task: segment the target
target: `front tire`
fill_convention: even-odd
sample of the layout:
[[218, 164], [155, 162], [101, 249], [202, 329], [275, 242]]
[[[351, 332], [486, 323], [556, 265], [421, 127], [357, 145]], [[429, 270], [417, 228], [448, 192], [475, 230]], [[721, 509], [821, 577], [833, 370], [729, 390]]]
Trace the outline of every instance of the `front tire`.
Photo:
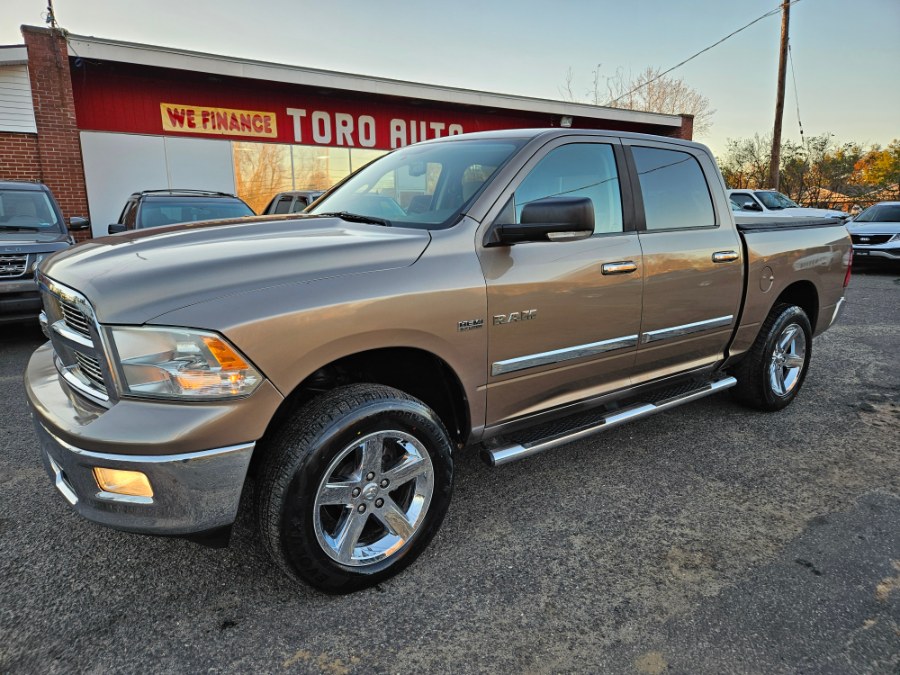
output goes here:
[[763, 411], [777, 411], [789, 405], [797, 395], [806, 377], [812, 349], [812, 331], [809, 319], [800, 307], [780, 302], [773, 308], [764, 323], [753, 345], [734, 370], [738, 383], [732, 390], [734, 397], [743, 404]]
[[260, 528], [265, 547], [286, 573], [328, 593], [347, 593], [379, 583], [404, 569], [424, 550], [440, 526], [450, 504], [453, 474], [450, 439], [442, 422], [424, 403], [393, 388], [363, 383], [334, 389], [309, 403], [277, 433], [268, 449], [258, 501]]

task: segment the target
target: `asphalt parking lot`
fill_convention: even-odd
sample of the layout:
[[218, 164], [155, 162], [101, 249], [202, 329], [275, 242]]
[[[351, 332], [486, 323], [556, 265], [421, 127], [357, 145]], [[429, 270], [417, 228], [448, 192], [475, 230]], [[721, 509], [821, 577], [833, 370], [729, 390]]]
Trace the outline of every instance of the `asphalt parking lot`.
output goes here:
[[457, 487], [447, 520], [429, 550], [405, 573], [378, 587], [346, 597], [329, 597], [290, 582], [270, 563], [257, 540], [245, 508], [229, 549], [212, 550], [185, 541], [144, 537], [107, 530], [74, 516], [42, 470], [20, 380], [28, 356], [43, 340], [37, 327], [0, 327], [0, 672], [291, 672], [352, 673], [469, 672], [800, 673], [900, 673], [900, 274], [876, 270], [854, 274], [843, 320], [814, 343], [812, 366], [801, 395], [789, 409], [771, 415], [747, 411], [722, 394], [516, 464], [491, 470], [472, 453], [457, 456]]

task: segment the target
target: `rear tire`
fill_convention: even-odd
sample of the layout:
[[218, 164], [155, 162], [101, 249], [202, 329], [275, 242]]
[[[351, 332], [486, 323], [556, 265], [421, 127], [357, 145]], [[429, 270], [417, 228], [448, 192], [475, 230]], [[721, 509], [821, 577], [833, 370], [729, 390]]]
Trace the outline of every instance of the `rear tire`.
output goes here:
[[375, 384], [358, 384], [335, 389], [311, 401], [277, 433], [267, 451], [258, 498], [258, 514], [263, 543], [272, 557], [286, 573], [328, 593], [347, 593], [379, 583], [404, 569], [424, 550], [440, 526], [448, 508], [452, 491], [453, 468], [449, 435], [438, 417], [422, 402], [395, 389]]
[[773, 308], [763, 324], [753, 345], [733, 371], [739, 383], [732, 389], [734, 398], [742, 404], [764, 411], [777, 411], [789, 405], [797, 395], [805, 379], [811, 355], [812, 345], [812, 330], [808, 317], [800, 307], [780, 302]]

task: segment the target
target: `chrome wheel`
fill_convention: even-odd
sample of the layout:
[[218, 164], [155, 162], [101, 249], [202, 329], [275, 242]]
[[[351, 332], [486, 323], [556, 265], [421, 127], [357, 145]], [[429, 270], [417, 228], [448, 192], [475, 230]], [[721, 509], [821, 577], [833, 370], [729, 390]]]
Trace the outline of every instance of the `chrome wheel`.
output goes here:
[[776, 395], [783, 397], [788, 394], [797, 386], [806, 361], [806, 340], [805, 333], [797, 323], [790, 323], [782, 332], [776, 342], [773, 350], [769, 367], [769, 381], [771, 389]]
[[370, 434], [360, 438], [337, 454], [325, 472], [316, 495], [314, 505], [314, 527], [317, 540], [323, 551], [334, 561], [346, 566], [362, 566], [374, 564], [395, 555], [405, 547], [423, 523], [434, 492], [434, 468], [429, 454], [418, 438], [398, 430], [388, 430]]

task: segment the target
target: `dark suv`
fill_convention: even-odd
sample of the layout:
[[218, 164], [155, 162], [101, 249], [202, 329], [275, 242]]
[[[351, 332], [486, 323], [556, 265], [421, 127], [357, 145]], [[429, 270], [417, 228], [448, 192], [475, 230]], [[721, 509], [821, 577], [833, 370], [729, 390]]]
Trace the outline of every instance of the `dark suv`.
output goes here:
[[129, 198], [117, 222], [108, 226], [108, 233], [113, 234], [129, 230], [150, 228], [179, 223], [236, 218], [255, 215], [252, 209], [238, 197], [227, 193], [195, 190], [147, 190], [133, 193]]
[[[41, 183], [13, 181], [0, 181], [0, 324], [37, 318], [41, 310], [41, 300], [34, 278], [34, 270], [45, 256], [74, 244], [57, 203], [49, 189]], [[72, 230], [86, 229], [90, 224], [86, 218], [74, 217], [69, 220]]]

